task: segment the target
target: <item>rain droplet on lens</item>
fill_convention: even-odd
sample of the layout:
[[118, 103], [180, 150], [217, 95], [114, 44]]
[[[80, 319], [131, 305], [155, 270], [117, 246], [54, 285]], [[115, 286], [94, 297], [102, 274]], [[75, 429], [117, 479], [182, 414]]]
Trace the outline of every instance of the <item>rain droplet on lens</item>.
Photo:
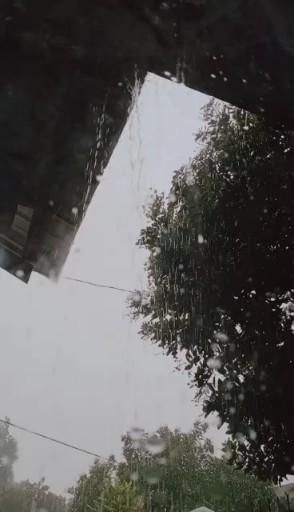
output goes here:
[[229, 338], [227, 334], [223, 332], [219, 331], [214, 333], [214, 336], [216, 340], [222, 343], [224, 343], [228, 342]]
[[177, 200], [177, 198], [175, 194], [171, 192], [168, 196], [168, 201], [171, 203], [175, 203]]
[[166, 445], [165, 441], [159, 437], [155, 435], [154, 435], [147, 440], [146, 448], [151, 454], [155, 455], [160, 453], [165, 450]]
[[136, 290], [137, 291], [132, 292], [131, 297], [132, 302], [136, 304], [140, 304], [142, 301], [142, 293], [140, 291]]
[[144, 431], [143, 429], [138, 427], [133, 427], [129, 433], [129, 434], [132, 440], [141, 440], [144, 435]]
[[219, 415], [213, 415], [211, 422], [210, 420], [210, 425], [213, 427], [220, 428], [222, 425], [222, 421]]
[[242, 333], [242, 329], [240, 323], [238, 323], [235, 325], [235, 329], [238, 334], [241, 334]]
[[224, 451], [224, 456], [225, 460], [229, 461], [227, 460], [231, 459], [232, 455], [232, 452], [230, 448], [228, 447], [226, 447]]
[[148, 476], [146, 479], [147, 482], [151, 485], [155, 485], [159, 483], [159, 478], [156, 476]]
[[207, 362], [207, 366], [211, 369], [220, 369], [222, 365], [221, 360], [218, 358], [209, 358]]
[[163, 465], [167, 464], [167, 460], [166, 457], [161, 457], [158, 459], [158, 463], [162, 465]]
[[252, 440], [256, 440], [257, 436], [257, 434], [255, 430], [251, 428], [249, 430], [249, 438]]
[[1, 465], [6, 466], [10, 465], [10, 460], [8, 456], [5, 455], [1, 457]]
[[236, 435], [236, 437], [237, 441], [243, 444], [246, 442], [246, 438], [243, 433], [238, 432]]

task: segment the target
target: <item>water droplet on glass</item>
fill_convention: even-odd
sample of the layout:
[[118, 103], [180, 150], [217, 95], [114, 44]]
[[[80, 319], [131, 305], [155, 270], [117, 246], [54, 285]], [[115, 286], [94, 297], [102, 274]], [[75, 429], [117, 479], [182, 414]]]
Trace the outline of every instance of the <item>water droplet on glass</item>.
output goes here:
[[158, 463], [162, 465], [163, 465], [167, 464], [167, 460], [166, 457], [161, 457], [158, 459]]
[[132, 440], [134, 440], [134, 441], [142, 439], [142, 438], [144, 435], [144, 431], [143, 429], [138, 427], [133, 427], [135, 428], [132, 428], [129, 434]]
[[203, 244], [204, 242], [204, 238], [202, 234], [198, 234], [198, 242], [199, 244]]
[[231, 391], [233, 387], [233, 383], [231, 381], [227, 381], [225, 384], [226, 389], [230, 391], [230, 389]]
[[147, 477], [146, 480], [150, 485], [154, 485], [158, 484], [159, 480], [159, 478], [154, 476], [149, 476], [151, 477]]
[[227, 446], [224, 450], [224, 456], [225, 460], [229, 461], [231, 459], [232, 455], [232, 450], [228, 447]]
[[255, 430], [251, 428], [249, 430], [249, 438], [252, 440], [256, 440], [257, 436], [257, 434]]
[[235, 326], [235, 328], [236, 332], [240, 335], [242, 333], [242, 329], [240, 323], [237, 323]]
[[19, 279], [23, 279], [25, 274], [23, 270], [22, 269], [18, 269], [15, 274], [17, 278], [18, 277]]
[[137, 472], [132, 472], [130, 476], [131, 480], [135, 482], [138, 481], [139, 477], [139, 473]]
[[148, 439], [146, 444], [146, 448], [151, 454], [155, 455], [160, 453], [165, 449], [166, 445], [165, 441], [159, 437], [155, 435]]
[[222, 365], [221, 360], [218, 358], [209, 358], [207, 362], [207, 366], [211, 369], [220, 369]]
[[222, 425], [222, 421], [219, 415], [215, 414], [217, 415], [213, 415], [213, 417], [211, 421], [210, 420], [210, 425], [213, 427], [220, 428]]
[[225, 76], [223, 79], [224, 82], [227, 82], [228, 80], [227, 76], [226, 78]]
[[171, 192], [168, 196], [168, 201], [171, 203], [175, 203], [177, 199], [175, 194]]
[[216, 78], [216, 75], [213, 73], [212, 74], [211, 72], [210, 77], [214, 79]]
[[186, 183], [189, 187], [190, 186], [194, 185], [195, 180], [193, 175], [192, 172], [188, 172], [190, 173], [187, 173], [186, 178]]
[[4, 455], [4, 456], [1, 457], [1, 465], [5, 466], [9, 466], [11, 462], [9, 458], [9, 457]]
[[245, 435], [239, 432], [236, 435], [236, 437], [237, 441], [243, 444], [246, 442], [246, 438]]
[[137, 290], [131, 293], [131, 301], [136, 304], [140, 304], [142, 301], [142, 293], [139, 291]]
[[52, 207], [54, 206], [54, 201], [53, 200], [49, 200], [48, 203], [49, 206]]
[[214, 335], [215, 339], [220, 342], [224, 343], [228, 342], [229, 338], [227, 334], [223, 332], [217, 331], [219, 332], [215, 332]]
[[73, 207], [72, 210], [72, 214], [75, 216], [79, 215], [78, 214], [78, 208], [77, 207]]

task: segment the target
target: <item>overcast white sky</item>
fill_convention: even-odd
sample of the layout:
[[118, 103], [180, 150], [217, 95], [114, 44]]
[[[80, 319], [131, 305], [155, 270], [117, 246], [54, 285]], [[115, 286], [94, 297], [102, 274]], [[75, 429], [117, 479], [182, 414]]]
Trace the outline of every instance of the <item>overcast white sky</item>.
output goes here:
[[[187, 385], [186, 376], [175, 371], [173, 361], [160, 353], [159, 349], [140, 339], [137, 332], [139, 326], [129, 321], [125, 295], [117, 292], [88, 287], [61, 279], [57, 285], [35, 274], [27, 286], [5, 272], [0, 271], [1, 301], [0, 417], [9, 416], [12, 421], [94, 451], [106, 457], [112, 453], [120, 454], [120, 435], [135, 426], [152, 431], [163, 424], [188, 430], [199, 415], [199, 411], [192, 402], [193, 394]], [[135, 245], [140, 229], [144, 224], [143, 205], [150, 196], [150, 187], [165, 191], [169, 189], [172, 173], [189, 159], [195, 151], [194, 135], [200, 125], [200, 109], [208, 97], [171, 82], [149, 75], [142, 92], [97, 190], [64, 269], [63, 275], [140, 290], [144, 282], [144, 254]], [[19, 443], [19, 460], [16, 467], [16, 478], [36, 480], [44, 476], [53, 489], [61, 492], [75, 482], [81, 472], [85, 471], [94, 460], [90, 457], [33, 437], [27, 434], [12, 431]]]

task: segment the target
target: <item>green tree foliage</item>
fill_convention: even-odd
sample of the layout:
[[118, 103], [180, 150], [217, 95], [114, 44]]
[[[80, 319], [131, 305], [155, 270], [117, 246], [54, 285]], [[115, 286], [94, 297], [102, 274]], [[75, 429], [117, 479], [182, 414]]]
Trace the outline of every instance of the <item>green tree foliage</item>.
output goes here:
[[218, 512], [275, 512], [275, 501], [272, 489], [268, 484], [258, 481], [256, 477], [247, 475], [227, 464], [224, 458], [218, 458], [214, 455], [212, 443], [206, 437], [207, 424], [195, 423], [194, 428], [188, 433], [163, 427], [152, 435], [139, 430], [130, 432], [122, 438], [124, 461], [118, 463], [112, 462], [109, 473], [109, 463], [96, 463], [91, 469], [88, 475], [82, 476], [75, 491], [72, 512], [92, 511], [97, 512], [107, 511], [118, 512], [163, 512], [167, 511], [188, 512], [199, 506], [206, 506]]
[[73, 495], [72, 511], [76, 512], [86, 512], [89, 510], [96, 510], [99, 506], [99, 500], [103, 495], [106, 486], [108, 486], [111, 482], [114, 469], [115, 461], [111, 458], [109, 461], [104, 463], [97, 460], [90, 470], [88, 474], [83, 474], [79, 479], [77, 486], [70, 490]]
[[242, 110], [211, 101], [204, 111], [205, 126], [197, 136], [199, 150], [191, 165], [175, 172], [169, 197], [156, 192], [152, 206], [146, 211], [147, 227], [143, 229], [138, 244], [148, 251], [147, 271], [148, 287], [141, 297], [137, 294], [130, 299], [133, 316], [142, 320], [141, 333], [176, 358], [185, 356], [186, 365], [198, 395], [204, 396], [204, 409], [206, 413], [217, 412], [222, 423], [227, 423], [233, 439], [231, 453], [240, 466], [264, 478], [271, 478], [275, 481], [294, 471], [294, 402], [291, 395], [294, 378], [294, 267], [293, 263], [294, 219], [293, 169], [294, 165], [293, 136], [291, 132], [269, 126], [265, 121]]
[[65, 498], [62, 496], [57, 495], [51, 492], [49, 488], [45, 483], [43, 478], [39, 483], [32, 483], [28, 481], [13, 484], [0, 494], [0, 512], [32, 512], [32, 510], [38, 511], [55, 512], [66, 512], [67, 508], [67, 504]]
[[103, 497], [100, 503], [101, 507], [97, 510], [103, 510], [111, 512], [139, 512], [143, 511], [143, 500], [138, 494], [135, 487], [131, 482], [121, 481], [115, 481], [106, 486]]
[[37, 483], [32, 483], [28, 481], [15, 483], [13, 477], [13, 466], [17, 459], [18, 448], [16, 440], [11, 434], [9, 428], [9, 418], [6, 423], [0, 423], [0, 512], [27, 512], [43, 510], [47, 512], [66, 512], [67, 506], [65, 498], [52, 493], [46, 484], [44, 479]]
[[9, 423], [0, 423], [0, 492], [6, 489], [12, 483], [13, 479], [13, 466], [17, 458], [17, 444], [15, 440], [9, 431]]
[[84, 512], [88, 511], [97, 512], [141, 512], [142, 508], [142, 500], [138, 494], [132, 482], [117, 478], [116, 473], [117, 467], [114, 458], [110, 458], [108, 462], [101, 462], [97, 460], [88, 473], [81, 476], [76, 487], [71, 491], [73, 495], [73, 499], [71, 508], [72, 512]]
[[189, 433], [184, 433], [178, 430], [173, 431], [166, 427], [161, 428], [153, 435], [142, 433], [140, 439], [132, 433], [123, 437], [123, 452], [127, 462], [119, 464], [118, 477], [135, 482], [139, 494], [144, 496], [145, 511], [189, 511], [204, 505], [220, 512], [234, 511], [239, 512], [256, 511], [260, 512], [274, 510], [274, 499], [271, 488], [266, 484], [259, 482], [255, 477], [249, 476], [227, 464], [225, 460], [214, 456], [212, 443], [206, 436], [207, 424], [195, 423], [194, 427]]

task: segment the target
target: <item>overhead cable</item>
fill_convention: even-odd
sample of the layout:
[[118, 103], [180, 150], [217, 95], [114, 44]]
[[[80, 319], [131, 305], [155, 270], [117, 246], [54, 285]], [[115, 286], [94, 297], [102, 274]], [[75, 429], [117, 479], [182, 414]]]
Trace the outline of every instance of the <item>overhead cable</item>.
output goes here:
[[95, 452], [86, 449], [55, 438], [45, 434], [38, 432], [17, 424], [7, 419], [0, 418], [0, 422], [11, 427], [16, 429], [30, 434], [46, 440], [66, 447], [86, 454], [102, 460], [102, 459], [107, 460], [106, 458], [101, 456]]

